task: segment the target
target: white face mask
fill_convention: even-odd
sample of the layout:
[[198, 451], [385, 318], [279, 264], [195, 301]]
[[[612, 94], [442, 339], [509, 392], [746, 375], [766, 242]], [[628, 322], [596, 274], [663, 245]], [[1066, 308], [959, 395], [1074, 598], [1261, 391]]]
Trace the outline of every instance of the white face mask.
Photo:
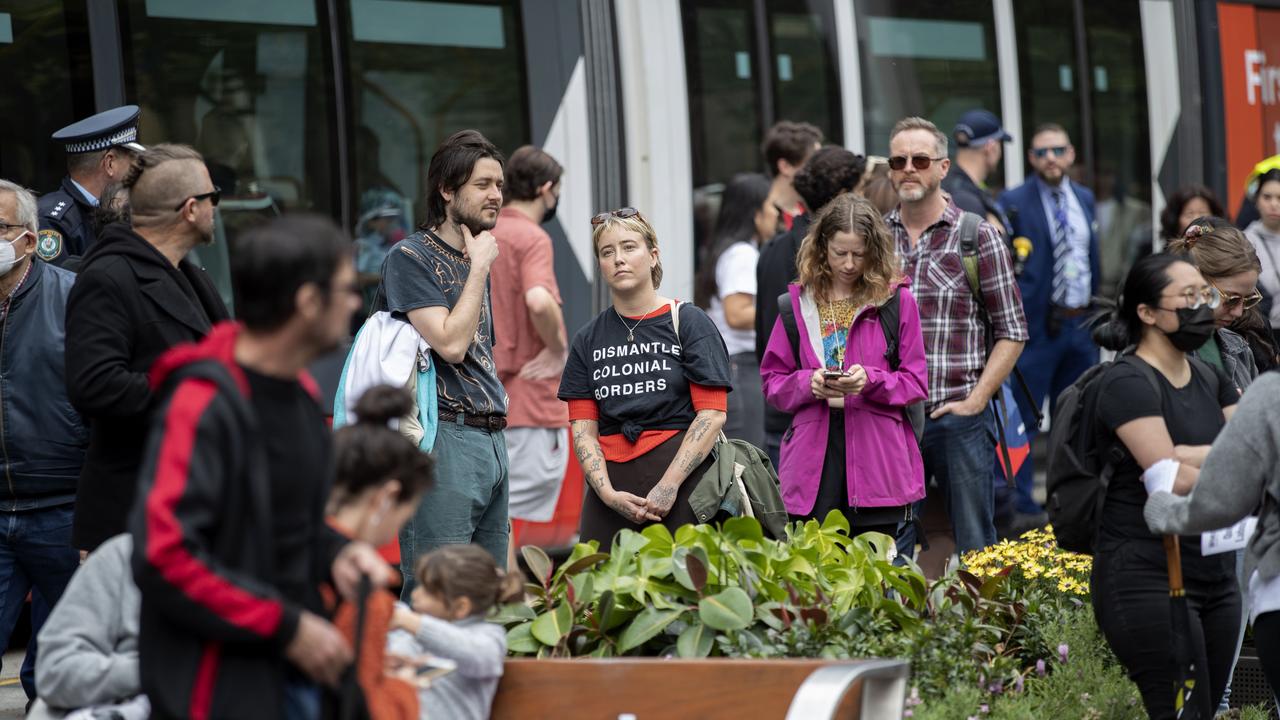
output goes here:
[[7, 275], [13, 268], [18, 261], [14, 244], [31, 231], [25, 230], [10, 241], [0, 241], [0, 276]]

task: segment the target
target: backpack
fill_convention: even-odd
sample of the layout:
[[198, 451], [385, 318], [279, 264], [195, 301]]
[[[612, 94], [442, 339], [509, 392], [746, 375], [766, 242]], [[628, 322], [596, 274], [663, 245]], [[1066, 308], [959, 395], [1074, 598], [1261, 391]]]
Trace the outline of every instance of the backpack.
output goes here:
[[[994, 344], [994, 332], [989, 312], [981, 288], [978, 242], [979, 238], [979, 225], [984, 219], [975, 213], [964, 211], [961, 216], [958, 231], [961, 248], [961, 257], [967, 283], [978, 311], [979, 319], [985, 329], [985, 346], [989, 354]], [[1005, 429], [1009, 414], [1003, 392], [997, 392], [993, 397], [991, 403], [997, 427], [999, 457], [997, 461], [1002, 463], [1007, 484], [1012, 488], [1015, 483], [1013, 465], [1009, 452]], [[1034, 426], [1038, 428], [1042, 420], [1040, 409], [1033, 396], [1020, 369], [1015, 365], [1005, 383], [1011, 385], [1015, 382], [1028, 400], [1034, 416]]]
[[[886, 341], [886, 351], [884, 356], [893, 372], [900, 368], [899, 343], [899, 328], [900, 314], [899, 287], [893, 292], [888, 300], [878, 308], [878, 319]], [[799, 351], [799, 336], [797, 324], [789, 293], [783, 293], [778, 298], [779, 315], [792, 348], [796, 366], [800, 368]], [[903, 408], [904, 418], [912, 428], [918, 445], [922, 443], [925, 424], [925, 401], [920, 401]]]
[[[1103, 430], [1098, 420], [1098, 407], [1103, 379], [1115, 364], [1126, 363], [1138, 369], [1149, 382], [1152, 392], [1160, 397], [1161, 387], [1154, 368], [1126, 353], [1114, 361], [1100, 363], [1086, 371], [1057, 398], [1049, 440], [1046, 507], [1059, 547], [1065, 550], [1089, 555], [1093, 554], [1107, 489], [1117, 467], [1129, 454], [1119, 440], [1103, 443]], [[1217, 393], [1218, 375], [1216, 371], [1197, 358], [1188, 356], [1194, 371], [1208, 376], [1213, 390]]]
[[[778, 540], [785, 539], [785, 528], [789, 518], [780, 494], [780, 481], [766, 452], [744, 440], [728, 438], [721, 430], [711, 452], [714, 459], [712, 464], [697, 481], [687, 501], [700, 523], [712, 522], [726, 517], [743, 516], [756, 518], [766, 533]], [[677, 339], [681, 344], [679, 312], [683, 303], [673, 300], [670, 304], [673, 329]]]

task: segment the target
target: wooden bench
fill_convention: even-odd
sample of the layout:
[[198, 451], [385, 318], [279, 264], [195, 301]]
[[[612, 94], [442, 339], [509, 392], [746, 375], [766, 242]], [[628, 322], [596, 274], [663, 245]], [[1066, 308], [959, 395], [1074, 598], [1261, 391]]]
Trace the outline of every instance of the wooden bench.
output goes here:
[[738, 720], [744, 717], [763, 720], [822, 720], [826, 718], [901, 719], [910, 665], [901, 660], [828, 661], [804, 659], [758, 660], [716, 659], [693, 660], [648, 658], [588, 659], [508, 659], [490, 716], [495, 720], [535, 718], [575, 718], [611, 720], [629, 712], [639, 720], [677, 719]]

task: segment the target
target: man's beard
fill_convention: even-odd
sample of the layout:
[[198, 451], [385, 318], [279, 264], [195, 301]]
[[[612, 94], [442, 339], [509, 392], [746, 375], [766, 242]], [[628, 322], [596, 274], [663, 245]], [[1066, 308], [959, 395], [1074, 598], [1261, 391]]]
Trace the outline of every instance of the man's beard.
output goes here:
[[487, 220], [480, 214], [484, 212], [482, 207], [480, 212], [473, 215], [465, 210], [459, 205], [455, 204], [450, 206], [450, 215], [452, 220], [460, 226], [465, 225], [471, 232], [473, 236], [483, 232], [491, 230], [496, 224], [497, 219], [495, 214], [494, 220]]
[[930, 188], [922, 184], [917, 183], [906, 186], [902, 186], [898, 191], [900, 200], [908, 202], [917, 202], [923, 199], [929, 192]]

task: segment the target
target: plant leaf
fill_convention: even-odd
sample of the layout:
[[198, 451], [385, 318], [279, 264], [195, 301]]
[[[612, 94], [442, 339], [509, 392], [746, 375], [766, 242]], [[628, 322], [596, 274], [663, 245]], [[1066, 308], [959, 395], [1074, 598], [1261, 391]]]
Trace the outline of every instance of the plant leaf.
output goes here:
[[725, 538], [733, 542], [739, 542], [743, 540], [751, 540], [757, 543], [764, 543], [764, 538], [762, 529], [758, 520], [752, 517], [741, 516], [728, 519], [722, 524], [722, 532]]
[[737, 587], [730, 587], [714, 595], [703, 598], [699, 603], [699, 615], [704, 623], [715, 629], [725, 631], [742, 629], [749, 626], [753, 618], [753, 606], [746, 592]]
[[533, 654], [538, 652], [542, 647], [541, 643], [532, 636], [532, 622], [526, 622], [511, 628], [507, 632], [507, 644], [509, 652], [516, 654]]
[[681, 615], [683, 610], [669, 610], [665, 611], [650, 607], [640, 612], [627, 626], [623, 631], [619, 640], [618, 652], [623, 653], [641, 646], [656, 636]]
[[569, 605], [563, 603], [551, 611], [543, 614], [533, 621], [531, 631], [534, 638], [548, 646], [556, 646], [560, 641], [570, 630], [572, 626], [572, 611]]
[[526, 545], [521, 548], [522, 555], [531, 572], [544, 587], [549, 585], [553, 565], [546, 552], [537, 546]]
[[537, 613], [525, 603], [516, 603], [510, 603], [499, 606], [495, 613], [488, 618], [490, 622], [506, 625], [520, 621], [530, 621], [536, 619]]
[[571, 577], [583, 571], [591, 568], [609, 558], [608, 553], [593, 553], [580, 558], [561, 567], [556, 574], [557, 579], [564, 577]]
[[702, 623], [694, 622], [682, 632], [678, 638], [676, 647], [678, 655], [683, 658], [703, 658], [709, 655], [713, 646], [714, 632]]

